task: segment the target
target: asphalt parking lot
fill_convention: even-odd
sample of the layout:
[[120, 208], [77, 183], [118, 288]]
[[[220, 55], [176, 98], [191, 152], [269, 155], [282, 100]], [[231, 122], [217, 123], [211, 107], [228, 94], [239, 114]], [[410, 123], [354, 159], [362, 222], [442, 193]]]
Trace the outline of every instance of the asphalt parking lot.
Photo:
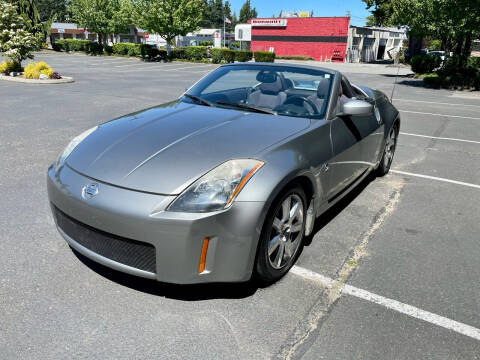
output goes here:
[[[392, 172], [384, 178], [366, 180], [349, 196], [316, 223], [314, 235], [291, 273], [269, 288], [258, 288], [253, 284], [220, 284], [180, 287], [137, 279], [94, 264], [71, 250], [55, 229], [49, 207], [45, 185], [46, 171], [72, 137], [97, 124], [125, 114], [174, 99], [216, 65], [173, 63], [144, 63], [127, 58], [48, 54], [37, 54], [36, 60], [45, 60], [59, 73], [76, 78], [74, 83], [57, 85], [34, 85], [0, 82], [0, 189], [0, 359], [112, 358], [130, 359], [480, 359], [480, 96], [465, 92], [427, 89], [405, 76], [409, 70], [401, 69], [393, 101], [401, 112], [402, 126]], [[397, 69], [381, 65], [331, 64], [345, 72], [352, 82], [380, 89], [391, 95]]]

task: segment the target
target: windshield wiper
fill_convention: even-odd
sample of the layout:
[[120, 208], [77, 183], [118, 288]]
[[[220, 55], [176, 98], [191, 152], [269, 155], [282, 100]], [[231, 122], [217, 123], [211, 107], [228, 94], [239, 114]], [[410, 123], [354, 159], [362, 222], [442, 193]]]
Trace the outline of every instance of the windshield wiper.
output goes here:
[[258, 108], [242, 104], [227, 102], [223, 101], [219, 101], [215, 104], [221, 105], [230, 106], [242, 109], [249, 110], [254, 112], [268, 114], [273, 115], [277, 115], [277, 113], [276, 112], [271, 110], [263, 109]]
[[204, 105], [211, 107], [212, 107], [216, 106], [212, 103], [204, 99], [197, 96], [186, 93], [182, 96], [184, 96]]

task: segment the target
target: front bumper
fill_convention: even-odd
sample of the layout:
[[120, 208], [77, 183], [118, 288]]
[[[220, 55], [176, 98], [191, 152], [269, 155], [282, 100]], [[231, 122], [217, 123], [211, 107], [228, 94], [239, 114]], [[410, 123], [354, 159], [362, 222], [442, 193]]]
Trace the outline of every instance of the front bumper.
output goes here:
[[[48, 170], [47, 185], [49, 198], [57, 227], [60, 233], [70, 245], [85, 256], [108, 267], [131, 274], [164, 282], [183, 284], [210, 282], [235, 282], [246, 281], [251, 277], [258, 241], [266, 213], [264, 202], [235, 202], [231, 208], [225, 211], [213, 213], [180, 213], [164, 211], [175, 197], [144, 193], [121, 188], [90, 179], [65, 166], [56, 171], [52, 165]], [[125, 261], [125, 256], [144, 256], [150, 247], [154, 246], [154, 265], [147, 267], [137, 266], [136, 260]], [[205, 269], [202, 273], [198, 273], [203, 241], [206, 237], [210, 237]], [[91, 198], [82, 197], [82, 188], [94, 182], [99, 185], [98, 194]], [[139, 255], [134, 245], [126, 249], [122, 240], [132, 244], [144, 245]], [[115, 246], [116, 256], [110, 256], [109, 246]], [[74, 239], [80, 233], [71, 229], [82, 229], [81, 238]], [[98, 247], [92, 241], [102, 241], [108, 239]]]

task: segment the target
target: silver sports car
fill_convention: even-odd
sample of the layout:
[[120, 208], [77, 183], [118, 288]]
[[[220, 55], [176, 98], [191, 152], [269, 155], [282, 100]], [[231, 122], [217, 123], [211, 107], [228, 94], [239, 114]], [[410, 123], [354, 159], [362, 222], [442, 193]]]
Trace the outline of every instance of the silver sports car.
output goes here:
[[126, 273], [170, 283], [236, 282], [249, 280], [253, 276], [266, 283], [278, 280], [288, 271], [302, 251], [304, 238], [311, 234], [315, 220], [373, 171], [380, 177], [389, 171], [396, 145], [400, 124], [399, 113], [382, 92], [350, 83], [340, 72], [317, 67], [285, 64], [239, 63], [221, 66], [203, 78], [176, 101], [128, 115], [92, 128], [73, 139], [58, 159], [48, 170], [48, 194], [58, 231], [75, 250], [94, 261]]

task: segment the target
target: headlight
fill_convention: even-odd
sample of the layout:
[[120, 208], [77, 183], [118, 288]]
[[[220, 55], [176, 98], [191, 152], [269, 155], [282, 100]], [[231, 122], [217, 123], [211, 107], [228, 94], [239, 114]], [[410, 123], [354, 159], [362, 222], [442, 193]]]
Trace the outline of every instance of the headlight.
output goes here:
[[248, 181], [264, 164], [263, 162], [251, 159], [240, 159], [236, 160], [231, 160], [224, 163], [203, 176], [190, 186], [169, 206], [167, 210], [179, 212], [210, 212], [224, 210], [231, 206], [234, 200]]
[[98, 126], [97, 126], [85, 131], [73, 139], [72, 139], [58, 159], [56, 165], [56, 170], [57, 170], [64, 164], [66, 159], [77, 146], [87, 137], [96, 130], [97, 130]]

